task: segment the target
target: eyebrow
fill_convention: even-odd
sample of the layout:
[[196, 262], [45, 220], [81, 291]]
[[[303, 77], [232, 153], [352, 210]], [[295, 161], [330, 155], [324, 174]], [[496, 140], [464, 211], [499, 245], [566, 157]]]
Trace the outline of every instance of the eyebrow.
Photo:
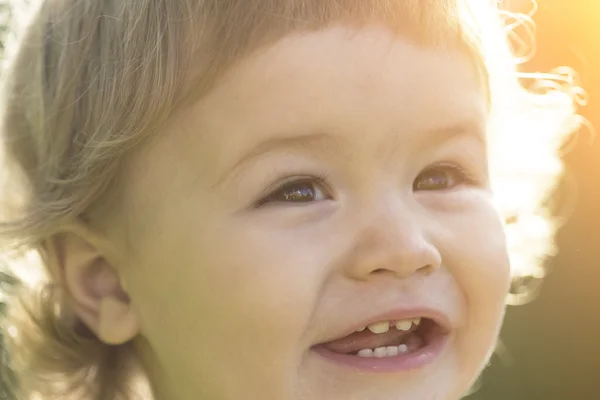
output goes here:
[[463, 136], [472, 137], [485, 144], [486, 142], [486, 126], [483, 120], [474, 118], [461, 121], [457, 123], [428, 131], [423, 132], [422, 134], [428, 136], [427, 145], [436, 144], [442, 144], [455, 138]]
[[263, 155], [282, 149], [303, 152], [319, 151], [322, 152], [338, 152], [347, 145], [348, 141], [344, 138], [338, 137], [325, 133], [317, 133], [313, 134], [285, 137], [280, 137], [270, 138], [258, 143], [248, 152], [243, 155], [233, 166], [229, 167], [226, 171], [212, 187], [218, 186], [225, 181], [245, 164]]
[[[250, 151], [246, 153], [232, 166], [227, 169], [216, 182], [213, 186], [213, 188], [230, 179], [231, 176], [245, 164], [263, 155], [282, 149], [303, 152], [319, 151], [329, 153], [340, 153], [345, 151], [344, 149], [348, 148], [349, 141], [345, 138], [335, 136], [325, 133], [315, 133], [315, 134], [286, 137], [280, 137], [270, 138], [256, 144]], [[443, 144], [455, 138], [465, 136], [472, 137], [485, 145], [485, 125], [477, 119], [468, 119], [454, 124], [417, 133], [417, 135], [422, 135], [427, 137], [424, 143], [424, 147], [428, 147]]]

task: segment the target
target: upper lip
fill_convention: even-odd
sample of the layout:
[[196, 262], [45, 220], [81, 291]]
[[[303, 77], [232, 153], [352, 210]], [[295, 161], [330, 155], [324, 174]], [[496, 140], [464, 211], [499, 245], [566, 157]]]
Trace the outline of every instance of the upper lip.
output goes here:
[[414, 308], [396, 308], [367, 318], [361, 322], [356, 323], [342, 331], [342, 330], [321, 342], [321, 344], [326, 343], [349, 336], [357, 330], [371, 324], [383, 321], [396, 321], [420, 318], [425, 318], [434, 321], [437, 325], [441, 327], [443, 332], [447, 333], [453, 330], [452, 323], [448, 315], [439, 309], [424, 307], [416, 307]]

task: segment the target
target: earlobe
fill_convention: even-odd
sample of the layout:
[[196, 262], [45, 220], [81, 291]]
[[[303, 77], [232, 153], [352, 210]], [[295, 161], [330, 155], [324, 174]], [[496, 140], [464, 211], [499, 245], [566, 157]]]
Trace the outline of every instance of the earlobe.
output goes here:
[[132, 306], [129, 296], [123, 289], [117, 268], [109, 260], [113, 258], [106, 252], [105, 244], [86, 232], [69, 232], [61, 235], [52, 241], [52, 261], [56, 264], [53, 268], [53, 274], [67, 292], [70, 305], [78, 318], [103, 342], [114, 345], [124, 343], [134, 338], [139, 330], [138, 318]]
[[98, 321], [98, 328], [96, 334], [100, 340], [108, 344], [115, 345], [119, 345], [127, 342], [134, 338], [138, 334], [139, 330], [138, 319], [131, 305], [119, 299], [112, 297], [106, 297], [101, 301], [100, 310]]

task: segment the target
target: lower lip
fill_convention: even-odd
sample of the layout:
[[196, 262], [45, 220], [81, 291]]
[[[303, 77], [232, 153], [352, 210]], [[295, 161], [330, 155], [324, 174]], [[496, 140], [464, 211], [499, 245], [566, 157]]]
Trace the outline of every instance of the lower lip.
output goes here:
[[444, 335], [433, 338], [427, 345], [416, 351], [401, 356], [380, 358], [370, 357], [361, 357], [354, 355], [342, 354], [333, 352], [322, 346], [317, 346], [313, 348], [316, 353], [329, 361], [366, 372], [375, 373], [386, 373], [402, 371], [407, 371], [422, 368], [432, 363], [439, 358], [449, 341], [449, 335]]

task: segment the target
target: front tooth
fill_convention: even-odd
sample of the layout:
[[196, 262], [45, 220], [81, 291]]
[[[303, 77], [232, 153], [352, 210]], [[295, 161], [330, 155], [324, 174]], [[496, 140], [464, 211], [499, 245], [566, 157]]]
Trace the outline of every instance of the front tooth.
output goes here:
[[407, 331], [412, 327], [413, 321], [411, 320], [405, 320], [401, 321], [398, 321], [396, 324], [396, 328], [399, 330], [403, 331]]
[[357, 329], [356, 328], [356, 332], [361, 332], [365, 330], [366, 328], [367, 327], [362, 327]]
[[371, 349], [363, 349], [359, 351], [357, 355], [360, 357], [369, 358], [374, 356], [374, 351]]
[[398, 346], [389, 346], [387, 347], [386, 348], [386, 356], [389, 357], [394, 357], [398, 355], [399, 354], [399, 350]]
[[380, 322], [368, 325], [368, 328], [372, 333], [379, 334], [388, 332], [390, 327], [389, 322], [385, 321], [386, 322]]
[[374, 350], [374, 356], [378, 358], [382, 358], [385, 357], [386, 353], [386, 347], [379, 347]]
[[415, 318], [417, 319], [413, 319], [412, 322], [414, 325], [418, 326], [420, 324], [421, 320], [421, 318]]
[[398, 346], [398, 350], [400, 354], [406, 353], [408, 350], [408, 346], [406, 344], [402, 344]]

